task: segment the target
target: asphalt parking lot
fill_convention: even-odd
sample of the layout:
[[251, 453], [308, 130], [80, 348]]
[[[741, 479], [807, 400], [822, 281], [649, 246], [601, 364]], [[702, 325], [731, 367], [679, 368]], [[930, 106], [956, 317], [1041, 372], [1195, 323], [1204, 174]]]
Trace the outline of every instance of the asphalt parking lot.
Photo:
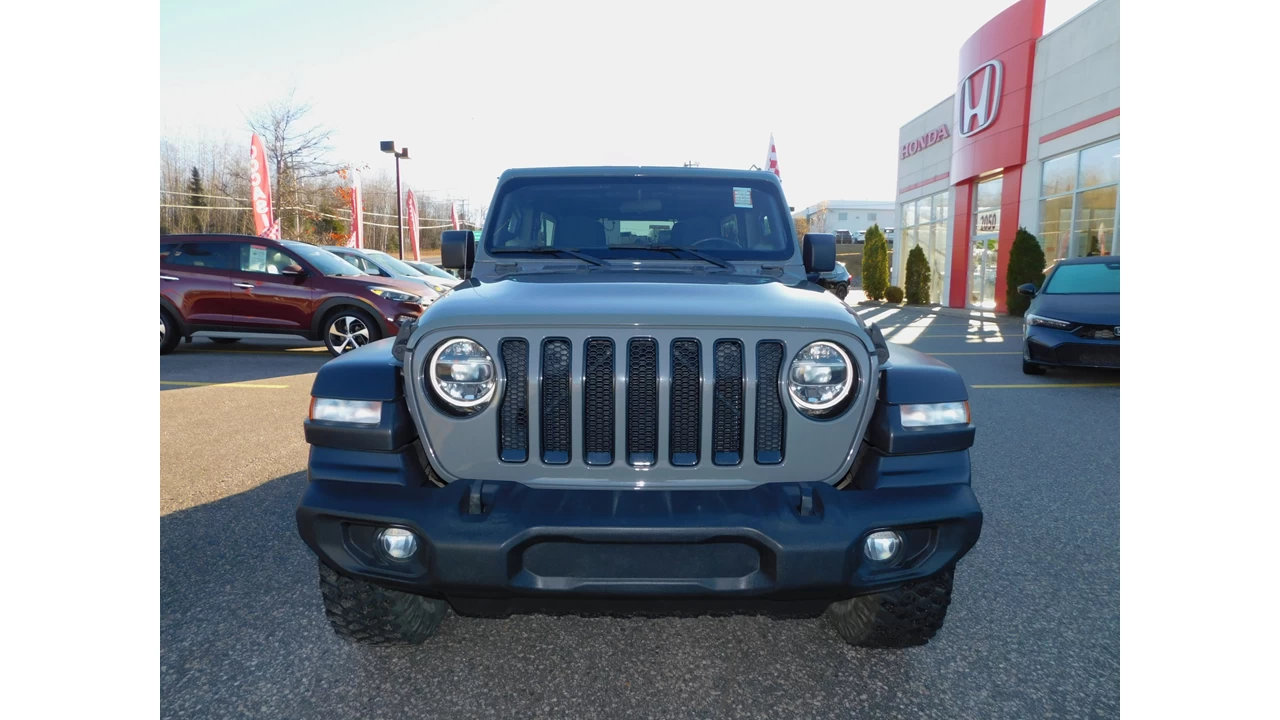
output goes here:
[[975, 490], [986, 512], [982, 538], [958, 568], [955, 596], [944, 628], [928, 646], [906, 651], [867, 651], [846, 646], [824, 620], [776, 620], [754, 617], [643, 620], [524, 616], [501, 621], [448, 617], [433, 641], [414, 649], [380, 650], [347, 645], [333, 635], [324, 617], [316, 582], [316, 560], [297, 535], [292, 512], [305, 483], [307, 449], [302, 432], [313, 374], [329, 358], [320, 344], [268, 338], [222, 346], [200, 339], [161, 359], [161, 717], [407, 717], [586, 718], [590, 717], [963, 718], [1114, 717], [1119, 716], [1119, 372], [1057, 372], [1035, 378], [1020, 373], [1020, 323], [868, 307], [861, 314], [880, 323], [888, 339], [938, 356], [964, 374], [978, 431], [972, 455]]

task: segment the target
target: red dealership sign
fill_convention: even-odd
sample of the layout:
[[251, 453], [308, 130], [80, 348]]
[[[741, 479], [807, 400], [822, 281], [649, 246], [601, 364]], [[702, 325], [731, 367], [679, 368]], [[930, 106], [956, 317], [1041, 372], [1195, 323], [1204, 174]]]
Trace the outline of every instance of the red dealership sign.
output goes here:
[[266, 155], [261, 138], [254, 133], [251, 140], [250, 161], [251, 201], [255, 224], [255, 234], [262, 237], [267, 237], [273, 226], [273, 213], [271, 199], [271, 192]]
[[950, 138], [951, 134], [948, 124], [943, 124], [937, 128], [902, 146], [901, 151], [900, 158], [904, 159], [921, 151], [926, 148], [935, 144], [942, 140]]

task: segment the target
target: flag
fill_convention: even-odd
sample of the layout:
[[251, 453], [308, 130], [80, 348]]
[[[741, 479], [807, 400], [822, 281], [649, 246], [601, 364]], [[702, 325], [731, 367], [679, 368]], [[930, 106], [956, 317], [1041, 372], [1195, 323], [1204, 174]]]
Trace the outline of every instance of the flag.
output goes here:
[[409, 228], [409, 235], [412, 248], [414, 261], [420, 261], [419, 236], [419, 222], [418, 209], [415, 197], [411, 189], [407, 192], [406, 205], [406, 212]]
[[279, 219], [276, 219], [269, 228], [260, 233], [258, 237], [263, 237], [268, 239], [279, 240], [281, 239], [281, 223]]
[[456, 230], [460, 229], [460, 226], [457, 214], [456, 207], [456, 203], [451, 204], [451, 216], [452, 228]]
[[780, 179], [780, 172], [778, 166], [776, 147], [773, 136], [771, 133], [770, 137], [769, 146], [766, 161], [765, 169], [774, 174]]
[[250, 160], [251, 202], [255, 225], [255, 233], [259, 236], [267, 238], [273, 224], [273, 212], [271, 198], [271, 190], [266, 155], [261, 138], [255, 132], [251, 137]]
[[363, 249], [363, 221], [361, 184], [359, 170], [353, 171], [352, 204], [351, 210], [352, 214], [352, 233], [346, 246]]

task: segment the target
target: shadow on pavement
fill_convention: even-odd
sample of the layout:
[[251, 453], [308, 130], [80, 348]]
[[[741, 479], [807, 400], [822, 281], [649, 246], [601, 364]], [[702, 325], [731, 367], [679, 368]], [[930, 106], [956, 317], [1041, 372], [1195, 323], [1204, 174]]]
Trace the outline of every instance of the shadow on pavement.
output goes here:
[[181, 349], [160, 358], [160, 379], [162, 391], [194, 387], [202, 384], [243, 383], [274, 386], [287, 384], [272, 379], [315, 373], [331, 357], [327, 351], [315, 352], [305, 349], [295, 351], [274, 346], [236, 344], [228, 346], [192, 343], [200, 348], [187, 351]]

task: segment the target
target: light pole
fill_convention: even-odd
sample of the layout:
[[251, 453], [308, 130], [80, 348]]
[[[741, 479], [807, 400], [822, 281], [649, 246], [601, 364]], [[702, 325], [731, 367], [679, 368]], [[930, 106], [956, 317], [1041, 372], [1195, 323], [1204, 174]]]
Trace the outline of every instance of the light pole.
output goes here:
[[400, 259], [404, 260], [403, 241], [402, 201], [400, 175], [400, 169], [399, 167], [401, 159], [409, 159], [407, 148], [403, 148], [399, 151], [396, 150], [394, 141], [381, 141], [381, 151], [395, 155], [396, 161], [397, 208], [398, 238], [398, 243]]

